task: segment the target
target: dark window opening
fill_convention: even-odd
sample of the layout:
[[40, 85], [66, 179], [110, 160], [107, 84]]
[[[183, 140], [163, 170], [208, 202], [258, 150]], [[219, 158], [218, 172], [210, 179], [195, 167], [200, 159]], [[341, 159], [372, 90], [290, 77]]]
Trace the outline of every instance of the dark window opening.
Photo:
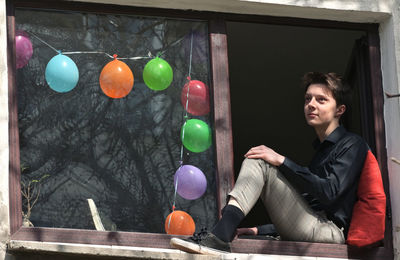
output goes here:
[[[335, 72], [345, 77], [346, 68], [352, 56], [354, 43], [366, 33], [362, 31], [302, 27], [247, 23], [228, 22], [227, 31], [229, 54], [230, 82], [232, 109], [232, 123], [234, 150], [235, 174], [237, 176], [245, 153], [252, 147], [260, 145], [266, 145], [302, 165], [307, 165], [313, 154], [312, 142], [316, 137], [313, 129], [306, 124], [303, 111], [304, 91], [301, 87], [301, 77], [308, 71]], [[255, 208], [241, 225], [245, 226], [260, 225], [269, 221], [260, 199]], [[345, 122], [347, 129], [362, 135], [360, 127], [360, 109], [354, 101], [352, 111], [345, 111], [351, 120]], [[358, 90], [354, 89], [354, 100], [358, 100]]]

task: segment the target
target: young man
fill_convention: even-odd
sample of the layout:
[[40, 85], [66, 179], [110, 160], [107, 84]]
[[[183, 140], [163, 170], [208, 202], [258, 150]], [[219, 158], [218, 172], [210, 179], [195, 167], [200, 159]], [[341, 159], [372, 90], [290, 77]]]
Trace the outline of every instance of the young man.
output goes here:
[[331, 243], [344, 243], [349, 226], [353, 206], [356, 201], [356, 194], [358, 181], [368, 149], [366, 142], [360, 137], [345, 130], [340, 124], [340, 119], [346, 110], [347, 90], [343, 84], [340, 77], [333, 73], [326, 73], [311, 72], [304, 75], [303, 80], [305, 91], [304, 113], [307, 123], [315, 129], [318, 138], [314, 143], [316, 152], [309, 166], [305, 167], [300, 166], [286, 157], [263, 145], [251, 148], [245, 155], [245, 159], [233, 190], [229, 194], [229, 200], [222, 212], [222, 217], [211, 231], [203, 231], [187, 239], [171, 238], [171, 245], [184, 251], [196, 253], [215, 254], [230, 252], [230, 245], [237, 227], [253, 206], [260, 196], [277, 231], [283, 240], [288, 240]]

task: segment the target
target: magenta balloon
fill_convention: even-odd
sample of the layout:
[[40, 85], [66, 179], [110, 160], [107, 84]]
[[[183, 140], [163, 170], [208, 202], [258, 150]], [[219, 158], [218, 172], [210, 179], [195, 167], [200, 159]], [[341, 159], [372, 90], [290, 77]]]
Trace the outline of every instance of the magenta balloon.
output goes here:
[[206, 190], [207, 186], [207, 181], [205, 176], [203, 172], [198, 168], [194, 166], [190, 165], [182, 165], [176, 172], [174, 178], [174, 185], [177, 186], [177, 193], [184, 198], [190, 200], [194, 200], [199, 198], [203, 195]]
[[23, 31], [17, 31], [15, 40], [16, 42], [16, 65], [17, 69], [24, 67], [29, 61], [32, 56], [33, 52], [33, 49], [32, 44], [29, 37], [27, 33]]

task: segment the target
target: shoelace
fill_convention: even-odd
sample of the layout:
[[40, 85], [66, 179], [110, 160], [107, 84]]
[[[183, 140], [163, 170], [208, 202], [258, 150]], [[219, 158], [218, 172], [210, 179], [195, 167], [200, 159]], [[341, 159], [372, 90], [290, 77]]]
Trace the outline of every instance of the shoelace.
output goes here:
[[199, 233], [195, 233], [192, 238], [192, 240], [197, 241], [195, 242], [199, 242], [206, 237], [207, 237], [208, 233], [207, 228], [202, 228], [200, 232]]

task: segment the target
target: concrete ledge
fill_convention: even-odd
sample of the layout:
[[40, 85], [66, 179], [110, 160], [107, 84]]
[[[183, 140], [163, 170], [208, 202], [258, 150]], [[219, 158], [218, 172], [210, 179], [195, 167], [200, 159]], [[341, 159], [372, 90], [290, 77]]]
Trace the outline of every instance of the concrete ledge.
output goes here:
[[272, 255], [250, 254], [238, 254], [234, 253], [217, 256], [211, 256], [191, 254], [183, 252], [179, 250], [170, 249], [150, 248], [138, 247], [116, 246], [78, 244], [66, 243], [44, 242], [27, 241], [15, 240], [11, 240], [8, 244], [8, 253], [19, 252], [50, 254], [65, 254], [81, 256], [93, 256], [104, 257], [108, 259], [112, 257], [135, 259], [153, 259], [196, 260], [234, 259], [239, 260], [245, 260], [249, 259], [254, 260], [341, 260], [337, 258], [309, 257], [294, 256]]
[[114, 246], [80, 244], [44, 242], [26, 241], [21, 241], [13, 240], [8, 243], [8, 249], [11, 253], [12, 251], [25, 252], [57, 253], [64, 254], [70, 254], [86, 256], [121, 257], [143, 259], [180, 259], [203, 260], [221, 259], [222, 258], [200, 255], [188, 254], [178, 250], [168, 249], [148, 248], [136, 247]]

